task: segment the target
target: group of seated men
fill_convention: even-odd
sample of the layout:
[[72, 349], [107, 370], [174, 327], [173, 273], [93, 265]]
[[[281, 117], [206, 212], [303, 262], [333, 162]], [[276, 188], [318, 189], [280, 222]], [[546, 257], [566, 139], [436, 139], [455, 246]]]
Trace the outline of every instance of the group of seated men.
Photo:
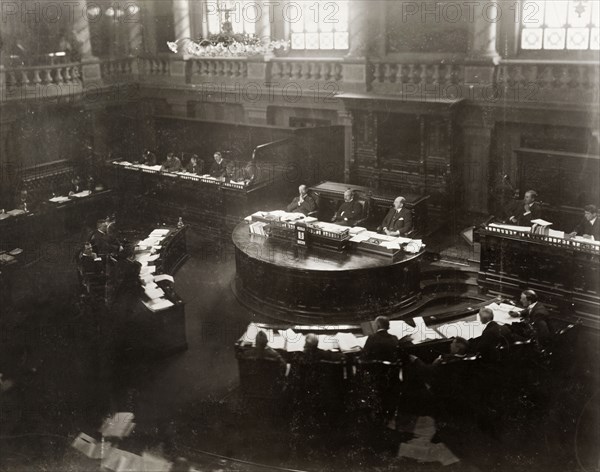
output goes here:
[[[498, 360], [498, 347], [502, 345], [507, 346], [514, 342], [533, 338], [541, 348], [547, 345], [551, 337], [551, 331], [548, 324], [549, 313], [545, 306], [538, 301], [537, 295], [532, 289], [521, 292], [520, 301], [524, 308], [520, 313], [511, 312], [511, 317], [522, 317], [522, 322], [511, 325], [501, 325], [494, 321], [494, 313], [489, 307], [482, 308], [479, 312], [480, 321], [484, 326], [481, 336], [468, 340], [462, 337], [455, 337], [450, 345], [450, 352], [439, 356], [433, 363], [433, 366], [462, 359], [469, 354], [480, 354], [483, 360], [492, 362]], [[383, 315], [375, 319], [376, 332], [368, 336], [367, 340], [361, 352], [361, 357], [367, 361], [381, 361], [394, 362], [408, 360], [423, 364], [419, 359], [411, 355], [403, 359], [403, 354], [413, 344], [409, 336], [399, 339], [388, 331], [390, 327], [389, 319]], [[343, 360], [343, 353], [323, 350], [318, 347], [318, 337], [311, 333], [306, 335], [304, 350], [304, 361], [311, 362], [326, 360]], [[258, 331], [254, 347], [243, 352], [242, 357], [253, 359], [277, 359], [283, 366], [285, 362], [282, 356], [268, 345], [267, 335], [262, 331]]]
[[[516, 203], [509, 211], [510, 215], [507, 222], [521, 226], [532, 226], [532, 221], [542, 218], [542, 207], [537, 199], [539, 194], [534, 190], [529, 190], [525, 192], [523, 200]], [[582, 236], [587, 239], [594, 238], [594, 240], [600, 240], [600, 221], [598, 221], [598, 210], [596, 206], [591, 204], [584, 207], [584, 213], [583, 217], [576, 227], [565, 235], [569, 237]]]
[[[412, 219], [412, 211], [404, 206], [406, 199], [399, 195], [393, 202], [393, 207], [389, 210], [378, 229], [379, 232], [392, 236], [403, 236], [410, 232], [413, 228]], [[363, 206], [357, 196], [355, 191], [351, 189], [347, 189], [344, 193], [344, 200], [339, 206], [330, 221], [343, 226], [354, 226], [364, 218], [363, 211]], [[317, 204], [314, 198], [309, 194], [307, 186], [303, 184], [299, 186], [299, 193], [285, 209], [289, 212], [297, 212], [309, 215], [317, 211]]]
[[[185, 166], [182, 162], [173, 152], [169, 152], [161, 166], [161, 171], [166, 172], [185, 172], [197, 175], [209, 175], [214, 178], [220, 179], [224, 181], [245, 181], [249, 183], [254, 182], [257, 177], [257, 168], [255, 164], [255, 154], [246, 166], [237, 168], [234, 163], [224, 159], [221, 152], [218, 151], [213, 154], [213, 161], [207, 173], [204, 169], [204, 163], [197, 154], [193, 154]], [[150, 165], [157, 165], [157, 160], [155, 154], [149, 151], [145, 151], [140, 159], [136, 163]]]

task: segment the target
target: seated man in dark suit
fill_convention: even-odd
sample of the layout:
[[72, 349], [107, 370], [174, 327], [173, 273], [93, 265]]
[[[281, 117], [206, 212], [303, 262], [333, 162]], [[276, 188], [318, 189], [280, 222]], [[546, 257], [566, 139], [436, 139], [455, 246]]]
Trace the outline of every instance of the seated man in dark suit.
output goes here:
[[356, 197], [354, 191], [349, 189], [344, 192], [344, 201], [340, 206], [334, 215], [331, 221], [337, 224], [345, 226], [353, 226], [356, 222], [362, 218], [363, 207]]
[[107, 255], [116, 255], [124, 249], [117, 240], [109, 235], [108, 232], [106, 219], [102, 219], [97, 221], [97, 229], [92, 234], [89, 239], [91, 245], [94, 252], [100, 256]]
[[570, 235], [572, 237], [579, 235], [589, 239], [593, 237], [596, 241], [600, 240], [600, 222], [598, 219], [598, 211], [596, 206], [592, 205], [587, 205], [584, 209], [584, 217]]
[[319, 340], [318, 336], [312, 333], [306, 335], [303, 353], [304, 353], [303, 360], [310, 363], [323, 360], [334, 361], [341, 361], [344, 357], [342, 353], [319, 349], [318, 346]]
[[399, 341], [397, 337], [389, 333], [388, 332], [390, 324], [388, 318], [383, 316], [378, 316], [375, 321], [377, 331], [368, 337], [363, 350], [363, 357], [367, 360], [377, 360], [395, 362], [398, 358], [398, 349]]
[[202, 174], [203, 168], [202, 162], [201, 162], [196, 154], [193, 154], [186, 168], [186, 171], [193, 174], [200, 175]]
[[285, 368], [286, 363], [280, 354], [275, 351], [275, 350], [268, 346], [268, 339], [266, 333], [263, 331], [258, 331], [255, 341], [255, 346], [243, 352], [241, 356], [246, 359], [272, 359], [276, 360]]
[[404, 206], [405, 198], [399, 195], [394, 201], [394, 206], [387, 214], [378, 230], [378, 231], [390, 236], [403, 236], [412, 230], [412, 211]]
[[156, 155], [147, 149], [142, 155], [142, 156], [139, 161], [139, 164], [142, 164], [150, 166], [155, 166], [156, 164]]
[[481, 322], [485, 327], [480, 337], [471, 339], [469, 345], [470, 351], [480, 353], [484, 361], [494, 361], [498, 360], [498, 353], [497, 348], [499, 344], [509, 345], [512, 342], [513, 338], [510, 328], [505, 325], [500, 325], [494, 321], [494, 313], [490, 308], [484, 307], [479, 312], [479, 317]]
[[533, 190], [529, 190], [525, 193], [523, 201], [516, 204], [511, 216], [509, 219], [510, 222], [519, 226], [532, 226], [531, 221], [537, 219], [541, 218], [541, 207], [540, 203], [536, 201], [538, 193]]
[[166, 172], [177, 172], [182, 170], [182, 165], [180, 159], [174, 155], [175, 154], [171, 152], [167, 154], [167, 159], [162, 165], [160, 170]]
[[551, 332], [548, 323], [549, 313], [547, 309], [543, 304], [539, 303], [537, 294], [532, 290], [526, 290], [521, 293], [520, 300], [521, 303], [525, 308], [520, 314], [515, 312], [509, 312], [510, 315], [514, 317], [521, 317], [530, 328], [532, 329], [535, 339], [539, 345], [543, 346], [548, 343], [551, 337]]
[[316, 204], [314, 200], [308, 193], [306, 185], [299, 185], [299, 196], [295, 197], [292, 201], [286, 208], [286, 212], [298, 212], [307, 215], [312, 212], [316, 210]]
[[222, 156], [221, 152], [215, 152], [213, 157], [214, 161], [211, 166], [210, 172], [210, 176], [215, 178], [224, 179], [228, 178], [227, 169], [228, 163]]
[[69, 195], [73, 195], [73, 194], [81, 192], [84, 190], [84, 186], [81, 179], [78, 175], [75, 175], [71, 180], [71, 184], [69, 192]]
[[33, 203], [27, 191], [28, 190], [21, 190], [16, 200], [16, 206], [15, 204], [16, 209], [28, 212], [33, 210]]

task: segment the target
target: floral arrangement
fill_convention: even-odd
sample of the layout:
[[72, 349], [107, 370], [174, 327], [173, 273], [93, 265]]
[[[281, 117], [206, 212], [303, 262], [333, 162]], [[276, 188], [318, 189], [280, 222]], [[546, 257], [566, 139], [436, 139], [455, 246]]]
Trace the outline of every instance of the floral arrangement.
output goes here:
[[268, 41], [263, 41], [256, 36], [242, 35], [214, 34], [205, 39], [195, 40], [189, 38], [185, 38], [166, 43], [172, 52], [185, 54], [198, 57], [242, 57], [271, 54], [275, 50], [287, 50], [289, 47], [289, 42], [284, 40]]

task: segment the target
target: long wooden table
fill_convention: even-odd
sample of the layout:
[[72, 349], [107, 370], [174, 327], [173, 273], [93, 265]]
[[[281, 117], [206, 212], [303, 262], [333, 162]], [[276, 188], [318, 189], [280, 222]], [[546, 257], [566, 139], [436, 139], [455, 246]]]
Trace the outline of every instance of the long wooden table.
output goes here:
[[261, 173], [258, 182], [245, 185], [209, 179], [194, 174], [162, 172], [156, 167], [111, 163], [112, 177], [112, 184], [118, 191], [121, 199], [122, 207], [159, 221], [175, 224], [180, 216], [188, 224], [200, 230], [200, 234], [209, 238], [219, 238], [228, 233], [247, 215], [261, 208], [268, 207], [278, 192], [279, 186], [284, 183], [274, 176], [274, 172], [267, 168]]
[[534, 289], [543, 303], [556, 307], [559, 312], [580, 317], [585, 325], [600, 329], [600, 245], [555, 237], [544, 236], [492, 226], [486, 226], [478, 230], [481, 246], [481, 259], [478, 283], [490, 292], [514, 296], [524, 289]]
[[413, 217], [414, 236], [422, 236], [427, 234], [427, 201], [430, 195], [421, 195], [398, 193], [356, 185], [329, 181], [324, 181], [308, 189], [318, 196], [318, 214], [320, 220], [329, 221], [343, 200], [344, 191], [351, 189], [358, 193], [361, 197], [369, 200], [369, 213], [366, 225], [370, 230], [379, 226], [392, 206], [396, 197], [401, 196], [406, 197], [405, 206], [412, 211]]

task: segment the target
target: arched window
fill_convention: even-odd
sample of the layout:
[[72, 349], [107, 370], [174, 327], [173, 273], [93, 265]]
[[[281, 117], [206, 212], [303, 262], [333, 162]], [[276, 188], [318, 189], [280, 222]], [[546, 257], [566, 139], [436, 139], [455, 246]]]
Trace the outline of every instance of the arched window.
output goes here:
[[231, 25], [234, 34], [245, 34], [252, 35], [256, 33], [256, 24], [260, 15], [264, 14], [255, 0], [206, 0], [205, 7], [206, 22], [209, 35], [221, 33], [223, 24], [228, 21]]
[[600, 3], [596, 0], [526, 0], [522, 2], [521, 13], [520, 50], [599, 50], [599, 24], [598, 17], [600, 13]]
[[297, 50], [347, 50], [349, 46], [348, 19], [349, 0], [337, 1], [317, 1], [303, 0], [286, 2], [282, 11], [284, 19], [289, 23], [291, 34], [291, 48]]

